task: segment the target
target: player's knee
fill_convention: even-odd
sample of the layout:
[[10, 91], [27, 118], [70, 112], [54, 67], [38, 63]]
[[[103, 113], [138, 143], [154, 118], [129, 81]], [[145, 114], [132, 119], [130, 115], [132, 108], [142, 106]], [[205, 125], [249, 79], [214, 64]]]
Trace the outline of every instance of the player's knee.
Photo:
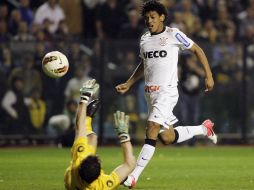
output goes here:
[[148, 139], [157, 139], [158, 133], [159, 135], [160, 128], [160, 124], [150, 121], [148, 121], [148, 123], [146, 131], [146, 135]]
[[167, 145], [169, 145], [173, 143], [175, 138], [176, 137], [170, 136], [164, 137], [160, 136], [160, 138], [159, 138], [162, 143], [162, 144]]
[[170, 127], [168, 128], [170, 129], [166, 130], [159, 135], [159, 138], [164, 145], [166, 145], [173, 144], [175, 140], [176, 136], [175, 132], [173, 128], [174, 127]]
[[167, 145], [169, 145], [173, 143], [174, 142], [168, 139], [165, 140], [161, 140], [162, 144]]

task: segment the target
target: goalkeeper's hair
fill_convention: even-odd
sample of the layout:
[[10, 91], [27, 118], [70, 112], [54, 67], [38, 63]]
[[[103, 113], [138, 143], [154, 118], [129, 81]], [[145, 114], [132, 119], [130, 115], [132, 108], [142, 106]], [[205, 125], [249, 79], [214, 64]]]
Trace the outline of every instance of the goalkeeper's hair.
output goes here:
[[166, 19], [167, 15], [167, 11], [164, 5], [157, 0], [150, 0], [146, 2], [145, 2], [142, 8], [141, 13], [142, 16], [145, 16], [146, 13], [151, 11], [155, 11], [160, 15], [164, 14]]
[[101, 167], [100, 158], [99, 160], [98, 156], [88, 156], [82, 161], [78, 170], [79, 175], [81, 178], [81, 179], [90, 184], [91, 183], [99, 177], [101, 171]]

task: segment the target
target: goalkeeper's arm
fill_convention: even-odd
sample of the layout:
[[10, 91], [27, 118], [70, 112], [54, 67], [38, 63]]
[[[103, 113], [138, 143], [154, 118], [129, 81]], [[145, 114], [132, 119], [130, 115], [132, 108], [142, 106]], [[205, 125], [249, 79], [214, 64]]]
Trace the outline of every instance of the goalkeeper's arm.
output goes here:
[[129, 116], [125, 115], [125, 113], [123, 112], [118, 111], [114, 114], [115, 126], [115, 131], [117, 132], [121, 145], [123, 152], [124, 159], [123, 164], [119, 166], [114, 170], [118, 176], [121, 183], [122, 182], [123, 182], [131, 172], [134, 169], [136, 162], [135, 158], [133, 154], [133, 149], [132, 145], [130, 141], [130, 137], [128, 132], [129, 122]]
[[78, 107], [76, 119], [76, 125], [75, 130], [76, 134], [75, 135], [75, 139], [82, 137], [86, 137], [86, 127], [85, 129], [86, 116], [87, 106], [89, 101], [94, 94], [98, 91], [99, 87], [99, 85], [97, 84], [95, 79], [91, 79], [93, 80], [89, 80], [83, 84], [83, 86], [80, 90], [80, 101]]

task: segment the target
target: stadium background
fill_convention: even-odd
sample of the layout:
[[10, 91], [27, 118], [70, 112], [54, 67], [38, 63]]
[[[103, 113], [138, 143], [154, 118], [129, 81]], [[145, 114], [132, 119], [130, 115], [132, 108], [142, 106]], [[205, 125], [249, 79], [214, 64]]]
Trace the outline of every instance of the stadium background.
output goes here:
[[[131, 130], [132, 142], [136, 145], [143, 144], [146, 109], [143, 93], [142, 80], [128, 94], [121, 96], [114, 91], [114, 86], [126, 80], [138, 63], [138, 53], [139, 37], [144, 31], [144, 24], [138, 13], [143, 0], [27, 0], [0, 0], [0, 148], [0, 190], [26, 190], [30, 189], [45, 190], [63, 189], [63, 178], [64, 172], [70, 161], [70, 148], [56, 148], [71, 145], [73, 136], [73, 126], [64, 133], [55, 130], [49, 126], [48, 122], [53, 115], [63, 114], [73, 119], [75, 115], [75, 100], [79, 98], [79, 90], [81, 83], [91, 77], [96, 78], [101, 85], [100, 95], [102, 106], [94, 120], [94, 127], [99, 135], [100, 144], [98, 151], [106, 174], [122, 162], [122, 153], [112, 127], [112, 114], [117, 108], [126, 111], [131, 117]], [[200, 45], [208, 57], [215, 78], [215, 88], [211, 93], [203, 94], [204, 87], [197, 72], [198, 68], [195, 58], [186, 52], [180, 55], [179, 65], [180, 83], [179, 87], [180, 97], [175, 113], [179, 118], [183, 125], [192, 125], [202, 122], [206, 117], [214, 120], [219, 137], [219, 146], [214, 146], [203, 138], [191, 141], [185, 146], [157, 146], [156, 153], [140, 179], [136, 189], [153, 190], [237, 190], [241, 189], [252, 190], [254, 179], [253, 146], [245, 146], [254, 143], [254, 105], [252, 99], [254, 92], [254, 55], [254, 0], [163, 0], [169, 12], [168, 25], [179, 28]], [[58, 50], [66, 54], [70, 63], [70, 69], [67, 75], [59, 79], [50, 79], [43, 74], [41, 68], [42, 57], [51, 50]], [[25, 85], [16, 84], [20, 91], [13, 89], [12, 82], [15, 78]], [[53, 12], [44, 2], [57, 3]], [[134, 151], [136, 158], [141, 148], [135, 145]], [[11, 105], [16, 96], [17, 102]], [[245, 145], [243, 146], [224, 146], [226, 145]], [[100, 146], [108, 144], [112, 146]]]
[[[130, 92], [123, 96], [116, 93], [114, 87], [128, 78], [138, 64], [139, 38], [144, 31], [144, 24], [140, 14], [141, 0], [61, 0], [37, 1], [21, 0], [0, 0], [0, 7], [0, 110], [0, 137], [1, 146], [22, 144], [24, 145], [45, 143], [50, 144], [70, 145], [72, 141], [73, 129], [64, 133], [49, 129], [48, 122], [51, 116], [64, 113], [73, 118], [73, 112], [70, 114], [70, 105], [75, 106], [75, 102], [79, 96], [79, 90], [81, 83], [89, 78], [94, 78], [98, 80], [101, 86], [99, 97], [103, 105], [94, 120], [94, 127], [99, 135], [100, 143], [114, 143], [115, 137], [112, 127], [112, 114], [117, 108], [130, 114], [131, 122], [131, 132], [134, 143], [142, 142], [146, 115], [146, 107], [143, 95], [143, 80], [136, 84]], [[200, 123], [206, 118], [210, 118], [215, 122], [216, 130], [219, 134], [219, 144], [252, 144], [254, 140], [254, 105], [252, 99], [254, 92], [254, 55], [254, 1], [234, 0], [230, 1], [220, 0], [165, 0], [163, 2], [168, 10], [168, 26], [179, 28], [203, 48], [207, 56], [212, 69], [215, 81], [215, 89], [210, 93], [204, 94], [203, 80], [195, 72], [198, 66], [197, 61], [187, 52], [182, 53], [179, 60], [180, 80], [180, 98], [175, 113], [183, 125], [194, 125]], [[46, 52], [57, 50], [65, 53], [69, 60], [70, 66], [68, 74], [60, 79], [50, 79], [43, 74], [41, 68], [41, 61]], [[11, 102], [9, 94], [11, 90], [18, 99], [13, 107], [18, 114], [18, 118], [8, 106]], [[22, 78], [24, 85], [20, 92], [13, 89], [13, 81]], [[198, 141], [193, 140], [189, 145], [206, 141]], [[49, 4], [53, 5], [54, 9], [48, 8]]]

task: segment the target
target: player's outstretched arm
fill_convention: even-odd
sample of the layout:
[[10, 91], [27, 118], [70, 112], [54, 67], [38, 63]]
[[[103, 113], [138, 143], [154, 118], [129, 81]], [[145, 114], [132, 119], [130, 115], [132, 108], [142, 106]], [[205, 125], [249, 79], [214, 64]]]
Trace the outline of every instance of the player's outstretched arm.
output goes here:
[[211, 70], [206, 56], [203, 50], [195, 43], [194, 43], [190, 50], [193, 51], [203, 66], [206, 76], [205, 80], [206, 86], [205, 92], [206, 91], [211, 91], [213, 89], [214, 83], [214, 82]]
[[128, 91], [133, 84], [141, 78], [143, 77], [144, 73], [144, 65], [142, 61], [141, 62], [134, 71], [130, 78], [124, 83], [120, 84], [115, 87], [117, 91], [118, 92], [122, 94], [123, 94]]
[[124, 158], [123, 164], [119, 166], [114, 170], [118, 176], [121, 183], [122, 182], [123, 182], [131, 172], [134, 169], [136, 161], [134, 156], [133, 154], [133, 150], [132, 145], [130, 141], [130, 137], [128, 133], [129, 123], [129, 117], [127, 114], [126, 116], [124, 112], [117, 111], [114, 115], [115, 127], [115, 131], [117, 132], [121, 146], [123, 150], [123, 154]]
[[87, 106], [90, 99], [98, 90], [99, 88], [99, 84], [97, 84], [95, 79], [91, 79], [93, 80], [89, 80], [83, 84], [83, 86], [80, 90], [80, 101], [78, 107], [76, 119], [76, 125], [75, 130], [76, 134], [75, 135], [75, 139], [82, 137], [86, 137], [86, 132], [85, 125]]

